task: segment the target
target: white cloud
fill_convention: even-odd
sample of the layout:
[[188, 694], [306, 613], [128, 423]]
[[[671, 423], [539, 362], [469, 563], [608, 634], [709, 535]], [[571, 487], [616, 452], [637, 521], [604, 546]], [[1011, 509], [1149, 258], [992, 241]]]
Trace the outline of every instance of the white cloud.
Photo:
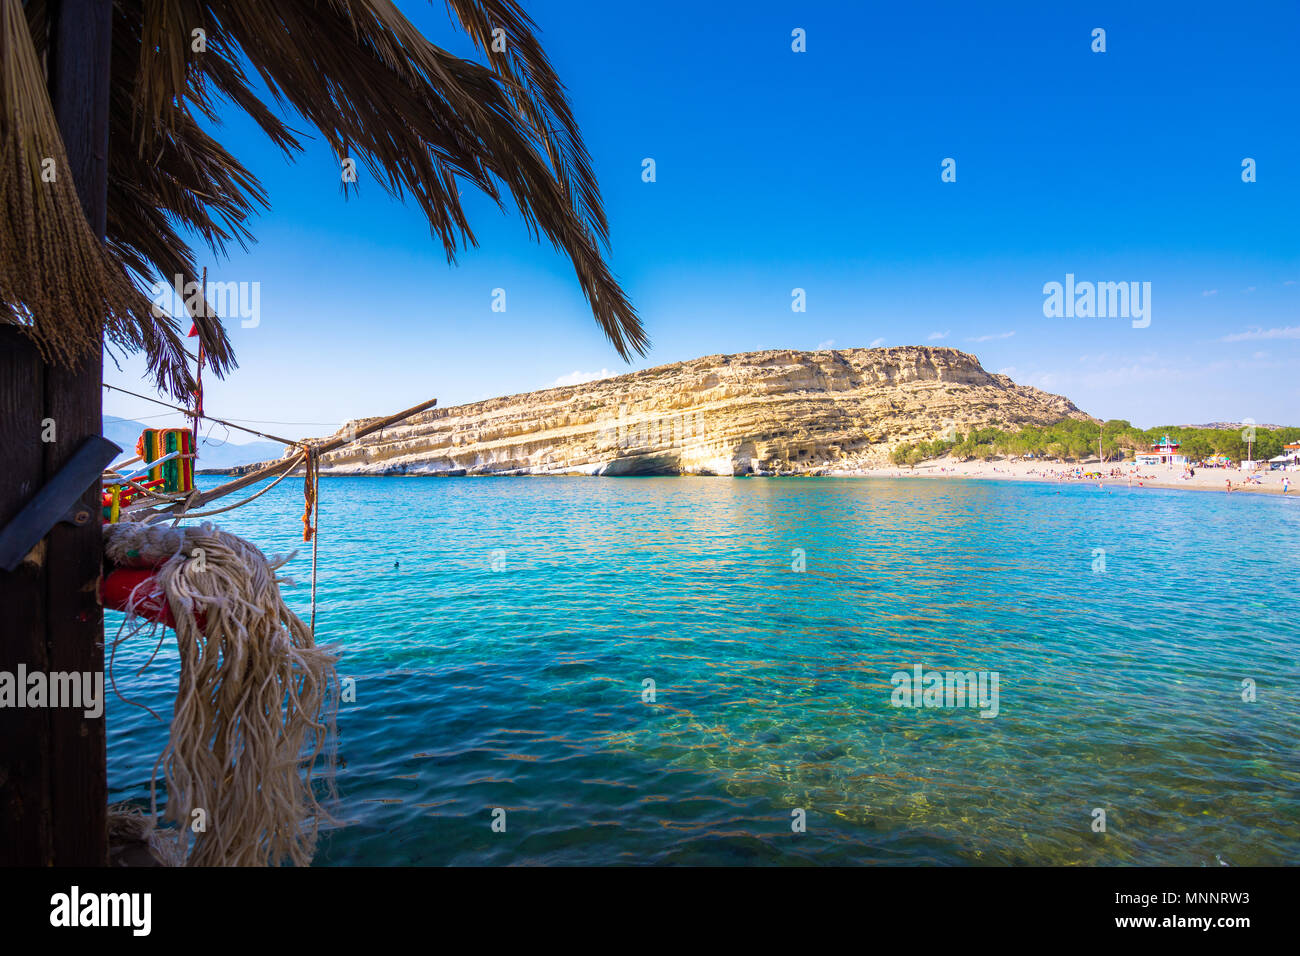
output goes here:
[[1206, 297], [1215, 295], [1219, 292], [1217, 289], [1212, 289], [1208, 290], [1205, 290], [1201, 293], [1203, 297]]
[[982, 342], [994, 340], [1006, 339], [1014, 336], [1015, 331], [996, 334], [992, 334], [974, 337], [968, 337], [966, 341], [973, 342]]
[[833, 338], [820, 343], [816, 347], [816, 351], [826, 350], [832, 348], [836, 342]]
[[1016, 369], [1015, 367], [1007, 367], [998, 369], [996, 374], [1005, 375], [1009, 377], [1014, 376]]
[[1250, 286], [1243, 290], [1242, 290], [1244, 294], [1248, 294], [1252, 293], [1257, 290], [1255, 286]]
[[945, 339], [950, 333], [950, 329], [942, 332], [935, 331], [930, 333], [927, 340], [933, 341]]
[[882, 337], [876, 339], [871, 342], [869, 347], [874, 348], [880, 347], [884, 345], [885, 339]]
[[577, 385], [612, 377], [613, 373], [603, 368], [598, 372], [585, 372], [576, 370], [570, 374], [559, 377], [552, 383], [553, 387]]
[[1293, 339], [1300, 338], [1300, 327], [1284, 327], [1265, 330], [1257, 328], [1244, 332], [1224, 336], [1220, 341], [1229, 342], [1248, 341], [1270, 339]]

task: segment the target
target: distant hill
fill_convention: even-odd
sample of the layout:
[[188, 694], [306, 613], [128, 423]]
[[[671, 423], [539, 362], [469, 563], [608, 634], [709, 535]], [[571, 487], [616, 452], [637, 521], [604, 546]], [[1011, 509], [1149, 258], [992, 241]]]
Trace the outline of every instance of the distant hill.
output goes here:
[[1234, 422], [1216, 422], [1214, 423], [1173, 426], [1166, 426], [1192, 429], [1233, 430], [1246, 427], [1250, 424], [1254, 424], [1256, 428], [1265, 429], [1272, 431], [1281, 429], [1288, 426], [1274, 424]]
[[[226, 469], [266, 460], [279, 459], [284, 447], [278, 443], [269, 441], [256, 441], [245, 443], [237, 443], [225, 440], [223, 428], [214, 425], [214, 434], [211, 438], [201, 435], [197, 466], [200, 470], [211, 469]], [[147, 427], [160, 427], [131, 420], [105, 415], [103, 419], [103, 435], [131, 455], [141, 432]]]
[[[948, 432], [990, 426], [1049, 425], [1068, 417], [1092, 420], [1065, 398], [1017, 384], [1005, 375], [987, 373], [974, 356], [949, 348], [910, 346], [809, 352], [780, 350], [709, 356], [591, 382], [422, 412], [321, 456], [322, 474], [483, 474], [714, 475], [822, 473], [887, 462], [891, 450], [901, 442], [929, 440]], [[366, 421], [358, 419], [337, 433], [342, 438]]]

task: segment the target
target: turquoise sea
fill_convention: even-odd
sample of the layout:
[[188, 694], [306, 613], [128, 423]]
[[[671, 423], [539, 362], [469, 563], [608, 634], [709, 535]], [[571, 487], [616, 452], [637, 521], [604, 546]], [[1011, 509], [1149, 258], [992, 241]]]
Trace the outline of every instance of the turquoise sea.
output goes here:
[[[1295, 589], [1300, 568], [1300, 501], [1249, 495], [986, 481], [899, 479], [322, 478], [318, 639], [342, 645], [341, 674], [356, 678], [357, 701], [340, 707], [337, 825], [323, 834], [316, 865], [721, 864], [1294, 864], [1300, 861], [1300, 636]], [[307, 611], [311, 550], [301, 542], [301, 480], [289, 479], [251, 505], [215, 520], [273, 554], [298, 549], [289, 601]], [[109, 796], [141, 800], [167, 728], [109, 695]], [[998, 673], [998, 716], [967, 708], [891, 707], [891, 674], [914, 668]], [[119, 648], [115, 669], [122, 692], [169, 717], [177, 673], [171, 646], [138, 678], [153, 645], [144, 640]], [[492, 829], [495, 808], [504, 809], [505, 832]], [[1095, 810], [1105, 810], [1106, 832], [1094, 832]], [[1255, 701], [1242, 700], [1245, 680], [1254, 681]]]

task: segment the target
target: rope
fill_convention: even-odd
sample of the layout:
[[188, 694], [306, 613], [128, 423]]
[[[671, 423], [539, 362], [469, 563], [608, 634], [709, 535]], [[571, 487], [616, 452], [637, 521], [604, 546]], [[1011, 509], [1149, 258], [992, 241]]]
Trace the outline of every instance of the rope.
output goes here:
[[315, 639], [317, 580], [317, 556], [319, 535], [318, 531], [320, 512], [319, 485], [318, 486], [319, 473], [318, 468], [313, 470], [313, 496], [315, 500], [316, 511], [312, 539], [312, 571], [311, 594], [311, 611], [310, 626], [313, 639]]
[[[288, 476], [298, 465], [300, 455], [291, 461], [292, 462], [288, 468], [271, 483], [248, 498], [234, 504], [220, 508], [207, 511], [190, 513], [184, 508], [176, 514], [173, 525], [183, 518], [192, 518], [207, 517], [229, 511], [250, 503], [273, 488]], [[191, 497], [200, 492], [198, 488], [191, 493]]]
[[[163, 595], [172, 615], [181, 666], [169, 740], [156, 761], [151, 781], [151, 809], [156, 816], [158, 766], [165, 774], [167, 801], [163, 818], [176, 823], [175, 837], [179, 851], [188, 851], [187, 865], [309, 865], [315, 850], [318, 821], [328, 818], [314, 791], [313, 777], [323, 756], [326, 784], [332, 781], [338, 681], [335, 649], [317, 645], [308, 628], [284, 602], [277, 572], [292, 556], [270, 559], [249, 542], [207, 524], [177, 528], [125, 522], [104, 529], [105, 557], [122, 566], [158, 566], [150, 586], [138, 588], [129, 601], [127, 622], [134, 627], [113, 641], [113, 648], [143, 630], [161, 628], [136, 616], [135, 610]], [[191, 837], [192, 810], [205, 809], [209, 826]]]
[[286, 439], [273, 435], [246, 428], [229, 421], [204, 414], [201, 410], [192, 410], [111, 385], [101, 382], [102, 387], [161, 405], [179, 412], [187, 417], [196, 418], [201, 418], [220, 423], [226, 426], [283, 444], [287, 446], [299, 446], [301, 442]]
[[310, 631], [314, 641], [317, 603], [318, 567], [319, 485], [318, 458], [313, 445], [303, 443], [303, 450], [275, 480], [248, 498], [224, 507], [201, 512], [188, 512], [190, 502], [200, 493], [197, 488], [192, 491], [179, 512], [175, 514], [170, 527], [176, 528], [183, 518], [205, 518], [238, 508], [250, 503], [273, 488], [294, 471], [300, 462], [305, 464], [304, 494], [305, 507], [302, 519], [304, 529], [303, 540], [312, 542], [312, 565]]
[[125, 484], [150, 497], [158, 499], [162, 501], [182, 501], [187, 499], [191, 495], [188, 493], [177, 493], [160, 491], [143, 485], [132, 479], [122, 478], [121, 483]]
[[312, 541], [314, 534], [311, 518], [315, 501], [314, 477], [317, 469], [317, 459], [314, 448], [310, 445], [303, 444], [303, 453], [305, 460], [304, 493], [305, 508], [302, 516], [303, 532], [303, 542]]
[[[303, 532], [303, 541], [312, 541], [311, 617], [310, 622], [311, 632], [314, 639], [315, 633], [317, 579], [317, 535], [319, 520], [318, 494], [319, 460], [315, 447], [305, 442], [302, 446], [305, 463], [304, 488], [304, 512], [302, 516]], [[313, 521], [313, 509], [316, 514]]]

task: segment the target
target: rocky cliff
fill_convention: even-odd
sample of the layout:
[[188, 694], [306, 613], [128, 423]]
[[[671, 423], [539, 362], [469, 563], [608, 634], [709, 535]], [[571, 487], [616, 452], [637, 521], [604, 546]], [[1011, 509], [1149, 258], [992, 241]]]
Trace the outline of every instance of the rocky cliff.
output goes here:
[[[961, 432], [973, 426], [1048, 424], [1068, 416], [1086, 418], [1070, 401], [986, 372], [974, 356], [950, 348], [905, 347], [807, 352], [779, 350], [710, 356], [597, 381], [428, 411], [322, 457], [322, 474], [586, 474], [609, 475], [684, 474], [718, 475], [838, 472], [884, 464], [896, 443], [935, 438], [950, 426]], [[365, 423], [361, 420], [345, 425], [342, 434]]]

